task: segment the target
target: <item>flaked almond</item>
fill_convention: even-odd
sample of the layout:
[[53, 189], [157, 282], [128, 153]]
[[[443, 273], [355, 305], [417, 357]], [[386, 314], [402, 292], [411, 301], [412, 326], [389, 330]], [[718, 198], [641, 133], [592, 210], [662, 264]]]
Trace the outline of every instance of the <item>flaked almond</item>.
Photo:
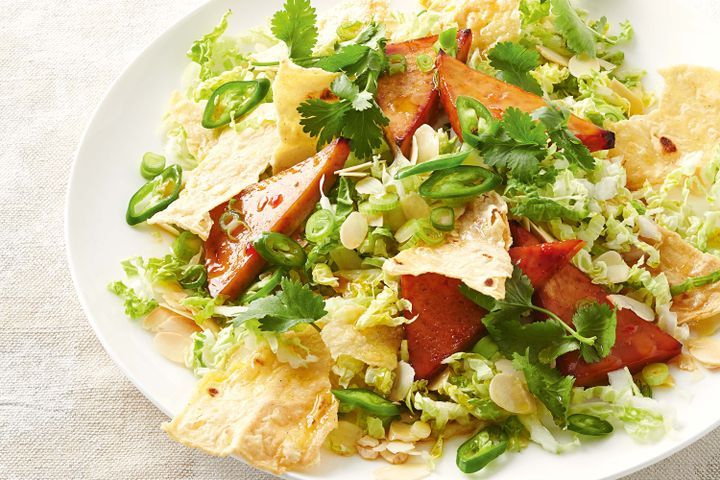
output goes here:
[[430, 125], [424, 124], [415, 131], [413, 138], [411, 157], [411, 163], [416, 164], [422, 163], [436, 158], [439, 154], [439, 140], [436, 132]]
[[401, 453], [409, 453], [414, 450], [415, 447], [413, 443], [410, 443], [402, 441], [389, 441], [386, 446], [386, 450], [394, 454]]
[[387, 462], [395, 465], [404, 463], [408, 460], [409, 456], [408, 454], [403, 452], [397, 453], [393, 453], [387, 450], [384, 450], [379, 453]]
[[343, 223], [340, 229], [340, 238], [341, 242], [344, 247], [352, 250], [358, 248], [366, 238], [368, 231], [368, 223], [365, 217], [360, 212], [352, 212]]
[[159, 325], [157, 327], [157, 332], [165, 332], [176, 333], [188, 337], [194, 333], [201, 331], [195, 322], [185, 317], [178, 316], [176, 315], [167, 319]]
[[191, 345], [191, 339], [187, 336], [172, 332], [158, 332], [154, 338], [154, 346], [163, 356], [169, 360], [180, 364], [184, 364], [185, 356]]
[[720, 368], [720, 340], [709, 337], [702, 338], [696, 338], [689, 341], [686, 345], [690, 353], [697, 361], [710, 368]]
[[372, 177], [367, 177], [357, 182], [355, 187], [357, 192], [364, 195], [379, 195], [384, 193], [384, 188], [382, 182], [376, 178]]
[[571, 74], [572, 75], [577, 78], [586, 77], [591, 75], [595, 72], [598, 72], [601, 68], [599, 60], [597, 58], [584, 55], [575, 55], [568, 60], [568, 68]]
[[642, 114], [644, 112], [645, 108], [644, 104], [641, 98], [619, 81], [617, 79], [613, 79], [610, 83], [609, 87], [615, 93], [628, 101], [630, 106], [629, 111], [630, 115]]
[[489, 395], [492, 401], [502, 408], [514, 414], [529, 414], [535, 412], [536, 408], [536, 404], [532, 396], [522, 381], [515, 375], [506, 373], [502, 373], [495, 376], [491, 381], [489, 387]]
[[412, 424], [396, 421], [394, 421], [390, 426], [388, 434], [388, 440], [393, 441], [410, 442], [410, 443], [425, 439], [431, 435], [431, 426], [425, 422], [417, 421]]
[[542, 57], [543, 57], [547, 60], [558, 64], [565, 67], [568, 67], [569, 62], [568, 58], [542, 45], [538, 45], [536, 48]]

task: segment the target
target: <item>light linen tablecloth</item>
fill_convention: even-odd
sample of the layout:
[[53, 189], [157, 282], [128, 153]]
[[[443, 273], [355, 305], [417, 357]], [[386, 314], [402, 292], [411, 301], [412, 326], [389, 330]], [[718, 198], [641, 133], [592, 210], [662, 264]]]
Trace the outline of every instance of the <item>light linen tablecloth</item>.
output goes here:
[[[101, 479], [268, 479], [273, 478], [232, 459], [215, 459], [171, 442], [158, 427], [166, 417], [144, 398], [111, 361], [94, 336], [75, 297], [67, 269], [63, 241], [63, 215], [67, 178], [77, 143], [93, 109], [116, 76], [149, 42], [198, 4], [199, 0], [173, 0], [131, 1], [127, 0], [59, 1], [0, 0], [0, 304], [0, 479], [96, 478]], [[633, 480], [666, 479], [720, 479], [720, 464], [716, 458], [720, 435], [718, 431], [660, 464], [629, 477]]]

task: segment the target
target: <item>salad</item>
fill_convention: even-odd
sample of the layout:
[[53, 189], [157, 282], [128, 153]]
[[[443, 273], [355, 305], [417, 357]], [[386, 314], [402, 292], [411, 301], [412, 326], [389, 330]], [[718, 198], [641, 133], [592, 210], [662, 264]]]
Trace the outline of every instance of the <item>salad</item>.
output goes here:
[[[665, 88], [656, 94], [643, 89], [644, 72], [625, 64], [622, 48], [634, 37], [630, 23], [610, 25], [605, 17], [593, 18], [566, 0], [422, 0], [414, 12], [399, 12], [383, 0], [358, 0], [319, 12], [306, 0], [289, 0], [267, 23], [238, 35], [227, 32], [231, 12], [188, 50], [189, 65], [163, 119], [165, 151], [145, 153], [138, 172], [147, 180], [128, 201], [127, 224], [148, 224], [172, 235], [172, 246], [163, 258], [132, 257], [121, 264], [126, 277], [109, 285], [122, 300], [126, 314], [152, 333], [160, 353], [190, 369], [199, 381], [184, 409], [162, 428], [175, 440], [214, 455], [236, 455], [273, 474], [304, 469], [317, 463], [323, 450], [414, 469], [416, 479], [430, 472], [441, 455], [454, 455], [460, 472], [478, 472], [500, 456], [514, 456], [533, 442], [552, 454], [568, 451], [588, 440], [623, 430], [639, 441], [654, 441], [674, 429], [673, 413], [652, 394], [674, 386], [673, 372], [720, 367], [720, 343], [711, 337], [720, 320], [720, 71], [681, 64], [664, 70]], [[444, 446], [454, 436], [465, 439], [455, 452]]]

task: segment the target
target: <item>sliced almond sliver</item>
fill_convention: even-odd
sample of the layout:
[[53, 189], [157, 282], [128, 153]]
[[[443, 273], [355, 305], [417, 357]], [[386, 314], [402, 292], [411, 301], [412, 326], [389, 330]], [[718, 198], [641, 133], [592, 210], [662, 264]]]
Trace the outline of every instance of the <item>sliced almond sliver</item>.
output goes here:
[[720, 368], [720, 340], [714, 338], [706, 337], [704, 338], [696, 338], [691, 340], [687, 343], [687, 347], [692, 356], [698, 361], [709, 368]]
[[600, 63], [597, 58], [583, 55], [575, 55], [568, 61], [568, 68], [571, 74], [577, 78], [590, 76], [591, 74], [600, 70]]
[[185, 356], [191, 345], [191, 339], [187, 336], [171, 332], [158, 332], [154, 338], [154, 344], [157, 349], [163, 356], [169, 360], [180, 364], [184, 364]]
[[535, 412], [536, 408], [536, 404], [532, 396], [523, 383], [517, 376], [506, 373], [502, 373], [495, 376], [491, 381], [489, 387], [489, 394], [492, 401], [502, 408], [514, 414], [529, 414]]
[[194, 333], [202, 330], [191, 320], [177, 315], [167, 319], [156, 327], [158, 332], [165, 332], [176, 333], [188, 337]]
[[541, 45], [538, 45], [536, 48], [541, 55], [546, 59], [550, 61], [558, 64], [562, 66], [567, 67], [569, 62], [568, 58], [548, 48]]
[[153, 332], [157, 332], [157, 327], [168, 319], [174, 316], [178, 316], [178, 314], [166, 308], [162, 307], [157, 307], [148, 315], [142, 320], [142, 324], [143, 328], [149, 331]]
[[644, 112], [645, 108], [644, 104], [641, 98], [619, 81], [617, 79], [613, 79], [609, 86], [613, 91], [613, 92], [629, 101], [630, 107], [629, 111], [630, 115], [642, 114]]

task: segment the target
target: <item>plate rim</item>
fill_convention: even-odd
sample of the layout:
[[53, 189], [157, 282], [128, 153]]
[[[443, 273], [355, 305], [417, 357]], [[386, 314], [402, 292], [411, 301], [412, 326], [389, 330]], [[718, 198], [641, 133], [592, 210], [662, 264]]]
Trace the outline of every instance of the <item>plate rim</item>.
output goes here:
[[[200, 4], [190, 9], [173, 23], [142, 46], [138, 53], [134, 55], [124, 64], [119, 73], [105, 90], [89, 117], [74, 149], [64, 197], [63, 220], [63, 234], [65, 257], [75, 293], [86, 319], [106, 353], [125, 376], [140, 392], [151, 403], [166, 416], [171, 418], [172, 414], [158, 399], [146, 389], [143, 383], [121, 359], [120, 353], [115, 349], [100, 327], [90, 308], [84, 291], [80, 287], [73, 253], [70, 228], [71, 198], [77, 182], [77, 172], [80, 154], [89, 139], [90, 130], [97, 121], [99, 114], [120, 84], [129, 74], [130, 69], [150, 50], [152, 46], [165, 37], [182, 28], [201, 11], [209, 8], [222, 0], [203, 0]], [[717, 419], [675, 445], [668, 446], [665, 450], [652, 455], [642, 462], [597, 480], [606, 480], [617, 479], [637, 472], [662, 461], [692, 445], [720, 426], [720, 414]], [[278, 477], [294, 480], [301, 480], [308, 478], [301, 472], [288, 472]], [[250, 464], [240, 457], [233, 456], [233, 458], [252, 468], [271, 475], [276, 475]]]

